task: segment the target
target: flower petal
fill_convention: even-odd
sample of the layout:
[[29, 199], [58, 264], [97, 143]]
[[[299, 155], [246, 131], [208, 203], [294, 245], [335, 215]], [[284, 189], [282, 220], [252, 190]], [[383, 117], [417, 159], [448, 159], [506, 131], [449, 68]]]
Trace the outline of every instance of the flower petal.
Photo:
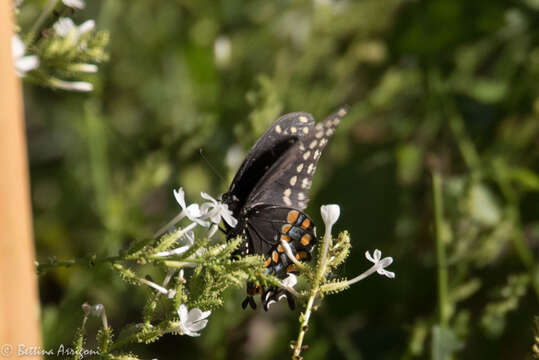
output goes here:
[[187, 306], [183, 304], [181, 304], [178, 309], [178, 315], [180, 320], [180, 324], [182, 324], [186, 323], [188, 315]]
[[39, 66], [39, 58], [35, 55], [31, 55], [33, 56], [25, 56], [17, 59], [15, 62], [16, 69], [20, 72], [23, 73], [27, 72], [36, 68]]
[[212, 202], [213, 204], [217, 204], [218, 203], [217, 200], [212, 197], [208, 194], [204, 192], [201, 192], [201, 197]]
[[25, 52], [25, 47], [23, 42], [18, 35], [13, 35], [12, 38], [12, 44], [11, 42], [12, 49], [12, 53], [14, 60], [23, 56]]
[[203, 319], [207, 318], [210, 314], [211, 316], [211, 310], [209, 310], [201, 313], [201, 317], [199, 318]]
[[185, 195], [184, 191], [182, 187], [181, 187], [177, 190], [173, 189], [173, 193], [176, 200], [182, 209], [185, 210], [186, 208]]
[[197, 321], [189, 325], [190, 330], [193, 331], [199, 331], [206, 327], [208, 320], [199, 320], [201, 321]]
[[223, 220], [227, 223], [232, 227], [234, 227], [237, 225], [238, 221], [236, 218], [234, 218], [232, 213], [228, 208], [225, 204], [221, 205], [225, 207], [223, 212], [222, 215]]
[[62, 37], [63, 37], [67, 36], [70, 32], [76, 28], [76, 26], [71, 18], [66, 17], [62, 17], [57, 20], [56, 23], [53, 24], [53, 28], [58, 35]]
[[187, 319], [187, 323], [191, 323], [200, 320], [202, 317], [202, 311], [198, 308], [194, 308], [189, 311]]
[[379, 269], [378, 273], [381, 275], [384, 275], [389, 278], [395, 278], [395, 273], [393, 272], [388, 271], [384, 269]]
[[185, 208], [187, 217], [192, 220], [201, 216], [202, 216], [202, 214], [200, 210], [199, 205], [197, 203], [189, 205], [186, 209]]
[[95, 21], [93, 20], [88, 20], [86, 21], [80, 25], [79, 24], [78, 30], [80, 35], [84, 34], [94, 29], [95, 27]]
[[200, 334], [195, 332], [191, 331], [191, 329], [184, 324], [180, 323], [180, 329], [183, 334], [186, 335], [194, 337], [200, 336]]
[[212, 209], [216, 206], [212, 203], [206, 202], [201, 205], [200, 208], [202, 214], [207, 214], [210, 210], [211, 209]]
[[382, 254], [380, 250], [376, 249], [375, 248], [374, 254], [374, 258], [376, 261], [377, 263], [381, 258], [381, 254]]
[[83, 0], [62, 0], [63, 4], [68, 7], [76, 9], [83, 9], [85, 6], [85, 4]]
[[321, 206], [321, 214], [326, 227], [331, 226], [337, 221], [340, 215], [340, 209], [339, 205], [333, 204], [329, 204], [331, 205], [325, 205]]
[[371, 262], [375, 263], [376, 264], [377, 262], [371, 255], [369, 251], [366, 251], [365, 253], [365, 257]]
[[386, 257], [379, 261], [380, 266], [383, 268], [384, 268], [392, 264], [393, 260], [393, 258], [391, 257]]

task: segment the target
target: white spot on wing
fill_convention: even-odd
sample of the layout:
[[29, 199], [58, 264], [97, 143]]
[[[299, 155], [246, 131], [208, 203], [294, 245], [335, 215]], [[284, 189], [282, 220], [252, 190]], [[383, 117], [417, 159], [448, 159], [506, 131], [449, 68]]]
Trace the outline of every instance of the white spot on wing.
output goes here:
[[308, 127], [303, 127], [302, 130], [304, 134], [308, 134], [309, 130]]
[[293, 176], [290, 180], [291, 187], [292, 186], [294, 186], [296, 184], [297, 180], [297, 176]]
[[302, 123], [306, 123], [308, 122], [308, 118], [304, 116], [300, 116], [299, 119], [300, 122]]
[[295, 134], [297, 132], [297, 128], [295, 127], [291, 127], [290, 130], [292, 134]]
[[285, 197], [289, 197], [291, 194], [291, 190], [290, 188], [286, 188], [288, 189], [284, 190], [283, 195]]
[[304, 166], [304, 164], [302, 163], [298, 165], [296, 169], [299, 174], [302, 170]]
[[310, 144], [309, 147], [310, 149], [314, 149], [318, 143], [318, 141], [317, 140], [313, 140]]
[[279, 126], [281, 125], [276, 125], [275, 130], [276, 132], [280, 134], [282, 131], [281, 127]]
[[311, 153], [312, 152], [308, 151], [303, 154], [303, 159], [306, 160], [310, 157]]
[[284, 202], [286, 206], [291, 206], [292, 204], [291, 200], [290, 199], [290, 198], [283, 196], [283, 202]]

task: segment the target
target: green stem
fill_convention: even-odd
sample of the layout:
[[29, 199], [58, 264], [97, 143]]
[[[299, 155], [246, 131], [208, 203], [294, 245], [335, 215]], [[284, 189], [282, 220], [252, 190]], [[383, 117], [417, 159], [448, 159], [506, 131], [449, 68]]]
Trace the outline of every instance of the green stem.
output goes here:
[[438, 290], [439, 322], [441, 326], [447, 326], [449, 320], [448, 287], [448, 273], [445, 249], [444, 232], [443, 209], [442, 182], [440, 174], [434, 171], [433, 176], [433, 199], [435, 223], [435, 237], [437, 253], [437, 266]]
[[318, 295], [319, 289], [318, 287], [311, 289], [311, 290], [306, 309], [303, 315], [301, 323], [300, 328], [294, 349], [292, 359], [296, 360], [301, 358], [300, 355], [305, 334], [308, 329], [308, 325], [312, 311], [313, 305], [317, 295]]
[[43, 24], [52, 12], [56, 6], [59, 0], [49, 0], [49, 1], [37, 19], [32, 26], [26, 38], [25, 43], [26, 47], [30, 46], [33, 42], [39, 30], [43, 25]]
[[332, 224], [326, 224], [326, 230], [320, 248], [321, 248], [321, 252], [318, 263], [317, 269], [310, 292], [305, 312], [302, 315], [300, 322], [300, 328], [294, 349], [292, 357], [293, 360], [301, 359], [300, 355], [301, 353], [303, 341], [308, 328], [310, 317], [312, 313], [314, 302], [320, 291], [320, 285], [324, 279], [327, 267], [327, 254], [330, 242], [331, 242], [331, 234]]
[[66, 267], [70, 267], [76, 265], [87, 265], [91, 264], [93, 265], [105, 263], [112, 263], [123, 260], [123, 258], [119, 256], [112, 256], [110, 257], [106, 257], [97, 259], [81, 258], [62, 261], [58, 261], [51, 263], [37, 264], [37, 271], [41, 274], [49, 270], [57, 268]]

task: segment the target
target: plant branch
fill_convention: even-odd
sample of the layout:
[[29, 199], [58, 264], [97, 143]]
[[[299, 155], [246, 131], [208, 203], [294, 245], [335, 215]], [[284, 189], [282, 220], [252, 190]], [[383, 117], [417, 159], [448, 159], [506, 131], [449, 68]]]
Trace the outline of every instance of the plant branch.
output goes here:
[[435, 237], [437, 253], [437, 265], [438, 287], [439, 322], [441, 326], [447, 326], [449, 318], [448, 289], [448, 271], [445, 251], [445, 247], [443, 211], [442, 180], [440, 174], [435, 171], [432, 176], [434, 216], [435, 216]]

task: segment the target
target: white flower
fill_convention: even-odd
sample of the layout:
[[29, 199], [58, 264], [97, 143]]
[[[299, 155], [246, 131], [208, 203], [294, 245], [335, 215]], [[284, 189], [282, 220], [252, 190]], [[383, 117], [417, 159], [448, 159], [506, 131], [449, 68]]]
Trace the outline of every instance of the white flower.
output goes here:
[[382, 254], [380, 250], [377, 249], [376, 248], [372, 257], [368, 250], [365, 253], [365, 257], [370, 261], [374, 263], [374, 264], [377, 268], [376, 270], [378, 274], [387, 276], [389, 278], [394, 278], [396, 273], [385, 270], [385, 268], [389, 266], [393, 261], [393, 257], [386, 257], [382, 259], [381, 256]]
[[75, 72], [91, 73], [95, 73], [99, 70], [98, 69], [97, 65], [93, 64], [82, 63], [78, 64], [73, 64], [69, 65], [68, 69]]
[[12, 35], [12, 54], [15, 67], [17, 75], [20, 77], [24, 77], [26, 72], [36, 69], [39, 65], [39, 58], [35, 55], [28, 56], [24, 56], [26, 48], [24, 44], [18, 35]]
[[72, 19], [67, 17], [61, 17], [53, 26], [55, 31], [60, 37], [65, 37], [73, 33], [75, 41], [82, 35], [94, 29], [95, 25], [95, 20], [88, 20], [83, 23], [79, 26], [75, 25]]
[[185, 335], [192, 336], [201, 336], [197, 331], [202, 330], [206, 326], [208, 321], [206, 319], [211, 313], [211, 311], [202, 312], [199, 308], [192, 309], [188, 312], [187, 305], [181, 304], [178, 309], [179, 320], [180, 324], [179, 327], [180, 331]]
[[206, 227], [210, 226], [208, 222], [200, 219], [203, 215], [200, 209], [198, 204], [195, 203], [188, 206], [186, 206], [184, 189], [180, 187], [178, 190], [174, 190], [173, 192], [176, 200], [182, 209], [182, 213], [186, 216], [192, 221], [197, 223], [202, 226]]
[[78, 30], [80, 35], [84, 34], [88, 32], [89, 32], [95, 28], [95, 21], [91, 19], [90, 19], [79, 25]]
[[82, 0], [62, 0], [63, 4], [68, 7], [76, 9], [83, 9], [85, 6], [85, 2]]
[[216, 200], [206, 193], [201, 192], [201, 196], [205, 199], [211, 201], [201, 205], [201, 210], [204, 215], [208, 218], [210, 218], [211, 222], [215, 224], [219, 224], [221, 222], [221, 218], [232, 227], [236, 226], [238, 222], [232, 215], [232, 211], [229, 210], [227, 205], [220, 202]]
[[88, 92], [93, 90], [93, 86], [91, 83], [82, 81], [73, 81], [75, 82], [61, 80], [52, 78], [54, 79], [49, 80], [50, 84], [54, 87], [70, 91], [73, 91]]
[[329, 205], [325, 205], [321, 206], [321, 214], [326, 228], [330, 228], [335, 224], [338, 219], [340, 215], [340, 209], [339, 205], [331, 204]]

